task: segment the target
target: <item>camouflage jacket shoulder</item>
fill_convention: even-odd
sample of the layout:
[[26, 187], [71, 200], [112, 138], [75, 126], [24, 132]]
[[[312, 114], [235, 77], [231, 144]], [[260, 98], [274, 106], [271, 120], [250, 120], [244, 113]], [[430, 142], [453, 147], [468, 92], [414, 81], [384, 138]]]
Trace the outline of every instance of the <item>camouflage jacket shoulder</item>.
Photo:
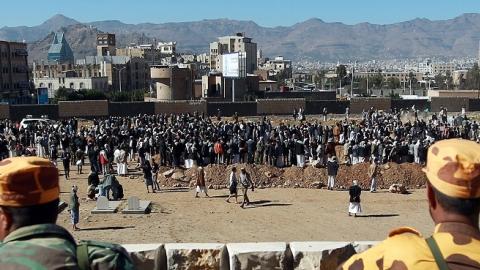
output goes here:
[[4, 270], [13, 269], [78, 269], [76, 258], [76, 245], [74, 240], [70, 233], [63, 228], [53, 224], [43, 224], [24, 227], [18, 229], [8, 235], [0, 245], [0, 269]]
[[[377, 245], [362, 253], [353, 256], [344, 263], [339, 269], [351, 270], [364, 269], [417, 269], [424, 270], [437, 268], [434, 258], [425, 240], [416, 230], [407, 227], [397, 229], [391, 232], [388, 238]], [[470, 269], [480, 269], [480, 236], [477, 229], [464, 224], [456, 223], [445, 223], [437, 225], [433, 236], [439, 246], [445, 260], [451, 270], [462, 269], [461, 266], [470, 266]]]

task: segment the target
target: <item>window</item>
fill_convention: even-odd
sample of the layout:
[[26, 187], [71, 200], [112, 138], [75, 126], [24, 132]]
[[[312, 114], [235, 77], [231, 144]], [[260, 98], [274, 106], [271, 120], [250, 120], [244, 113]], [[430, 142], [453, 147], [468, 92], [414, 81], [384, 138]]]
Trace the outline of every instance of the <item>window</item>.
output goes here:
[[49, 83], [48, 86], [49, 89], [52, 89], [52, 83]]

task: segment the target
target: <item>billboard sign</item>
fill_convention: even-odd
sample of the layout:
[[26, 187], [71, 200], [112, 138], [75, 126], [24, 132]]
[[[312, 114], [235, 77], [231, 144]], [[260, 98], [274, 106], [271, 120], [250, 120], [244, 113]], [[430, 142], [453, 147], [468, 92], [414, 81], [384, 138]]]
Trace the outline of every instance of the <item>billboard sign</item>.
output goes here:
[[48, 88], [37, 88], [38, 104], [47, 104], [49, 103], [48, 96]]
[[224, 77], [229, 77], [236, 78], [240, 77], [240, 67], [239, 54], [237, 53], [233, 53], [231, 54], [226, 54], [222, 55], [222, 73]]

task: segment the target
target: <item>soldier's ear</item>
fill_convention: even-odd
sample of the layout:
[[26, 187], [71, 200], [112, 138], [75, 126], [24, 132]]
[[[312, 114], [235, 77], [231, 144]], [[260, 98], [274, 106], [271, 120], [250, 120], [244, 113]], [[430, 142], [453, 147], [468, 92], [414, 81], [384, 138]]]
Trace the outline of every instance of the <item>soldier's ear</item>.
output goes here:
[[11, 216], [0, 207], [0, 241], [3, 241], [4, 239], [9, 233], [12, 226], [12, 220]]

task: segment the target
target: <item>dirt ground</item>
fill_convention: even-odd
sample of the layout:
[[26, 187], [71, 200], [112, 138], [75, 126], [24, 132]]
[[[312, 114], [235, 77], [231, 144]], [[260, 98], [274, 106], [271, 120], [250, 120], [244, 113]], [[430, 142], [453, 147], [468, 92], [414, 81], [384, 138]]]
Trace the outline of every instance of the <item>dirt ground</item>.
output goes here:
[[[80, 220], [79, 227], [83, 230], [75, 232], [71, 230], [69, 213], [66, 209], [59, 216], [58, 223], [70, 230], [76, 239], [90, 239], [115, 242], [123, 244], [132, 243], [199, 242], [253, 242], [276, 241], [334, 241], [379, 240], [384, 239], [390, 230], [396, 227], [409, 225], [428, 235], [434, 228], [427, 209], [426, 190], [413, 190], [407, 195], [393, 194], [383, 191], [374, 194], [366, 192], [362, 193], [362, 204], [363, 212], [361, 217], [354, 218], [347, 215], [348, 193], [344, 191], [328, 191], [324, 189], [279, 188], [257, 189], [250, 193], [250, 199], [254, 204], [243, 210], [238, 204], [224, 202], [228, 190], [210, 190], [209, 194], [213, 198], [194, 198], [194, 190], [190, 189], [165, 190], [159, 193], [147, 194], [142, 178], [137, 172], [136, 179], [119, 177], [126, 197], [135, 195], [144, 200], [150, 200], [154, 203], [152, 213], [144, 215], [125, 215], [120, 213], [99, 215], [89, 214], [95, 206], [95, 201], [86, 201], [87, 174], [77, 175], [72, 171], [72, 179], [67, 181], [61, 174], [61, 199], [68, 203], [71, 184], [75, 184], [79, 186], [80, 208]], [[125, 208], [127, 203], [125, 199], [119, 209]]]

